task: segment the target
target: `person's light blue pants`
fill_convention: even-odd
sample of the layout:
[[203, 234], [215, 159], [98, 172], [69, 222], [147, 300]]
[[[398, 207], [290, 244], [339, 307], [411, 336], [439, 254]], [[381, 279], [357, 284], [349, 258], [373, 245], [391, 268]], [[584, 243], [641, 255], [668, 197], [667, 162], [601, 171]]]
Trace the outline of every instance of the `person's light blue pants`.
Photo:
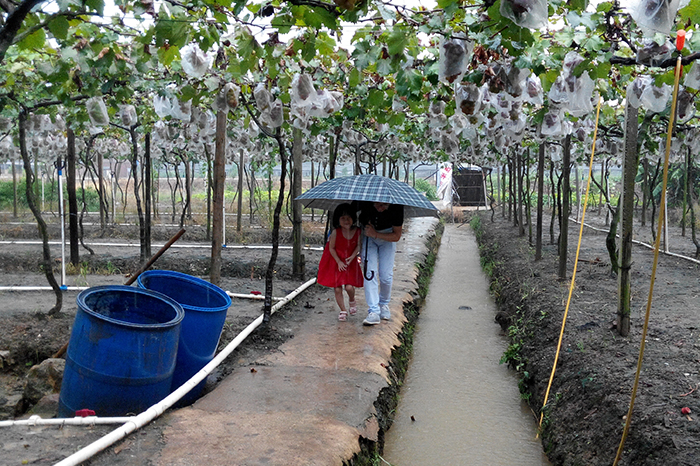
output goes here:
[[[368, 313], [380, 313], [380, 306], [389, 304], [391, 297], [391, 293], [393, 278], [394, 261], [397, 243], [373, 238], [367, 238], [363, 236], [360, 254], [364, 256], [362, 262], [367, 264], [364, 274], [364, 286], [365, 298], [368, 308]], [[367, 280], [369, 276], [373, 276], [371, 280]]]

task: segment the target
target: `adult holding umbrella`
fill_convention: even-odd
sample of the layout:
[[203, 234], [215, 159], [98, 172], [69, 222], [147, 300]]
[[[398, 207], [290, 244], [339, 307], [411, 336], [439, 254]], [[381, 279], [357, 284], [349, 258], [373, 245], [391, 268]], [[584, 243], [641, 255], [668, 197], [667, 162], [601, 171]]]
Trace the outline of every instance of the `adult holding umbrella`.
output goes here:
[[[424, 195], [405, 183], [385, 177], [371, 174], [364, 174], [332, 179], [310, 189], [295, 199], [301, 201], [305, 207], [332, 210], [338, 205], [345, 202], [358, 201], [360, 213], [360, 223], [364, 225], [364, 246], [361, 252], [365, 268], [364, 277], [365, 296], [369, 307], [367, 319], [362, 323], [368, 325], [375, 325], [381, 322], [382, 316], [390, 320], [390, 313], [388, 307], [393, 277], [393, 260], [397, 242], [401, 239], [404, 217], [437, 216], [437, 209]], [[387, 307], [382, 315], [382, 305]], [[377, 262], [370, 262], [375, 257]]]
[[404, 217], [404, 210], [403, 205], [380, 202], [361, 202], [360, 207], [361, 213], [359, 219], [364, 228], [363, 233], [366, 239], [364, 256], [365, 264], [364, 285], [365, 299], [368, 306], [368, 314], [362, 324], [367, 325], [374, 325], [379, 324], [381, 320], [391, 320], [391, 314], [389, 305], [393, 280], [393, 272], [396, 249], [396, 244], [400, 239], [402, 234]]

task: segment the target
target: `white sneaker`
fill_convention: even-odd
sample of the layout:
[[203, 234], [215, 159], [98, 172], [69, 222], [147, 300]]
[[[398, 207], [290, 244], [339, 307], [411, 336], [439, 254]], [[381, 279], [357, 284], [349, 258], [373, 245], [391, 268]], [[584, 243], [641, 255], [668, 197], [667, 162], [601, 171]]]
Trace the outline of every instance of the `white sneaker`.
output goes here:
[[383, 320], [390, 320], [391, 318], [391, 312], [388, 305], [381, 305], [380, 308], [380, 318]]
[[370, 312], [367, 317], [363, 322], [364, 325], [376, 325], [380, 323], [380, 315], [377, 313]]

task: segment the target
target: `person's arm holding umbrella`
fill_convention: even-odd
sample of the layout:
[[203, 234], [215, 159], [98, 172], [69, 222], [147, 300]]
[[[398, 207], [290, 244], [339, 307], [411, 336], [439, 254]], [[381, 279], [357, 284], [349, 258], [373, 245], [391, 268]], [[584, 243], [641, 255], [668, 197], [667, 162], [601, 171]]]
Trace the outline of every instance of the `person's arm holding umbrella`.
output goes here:
[[381, 233], [376, 230], [370, 223], [369, 225], [365, 226], [364, 233], [365, 236], [370, 238], [379, 239], [390, 242], [397, 242], [400, 240], [402, 233], [402, 226], [394, 226], [391, 232], [387, 233]]

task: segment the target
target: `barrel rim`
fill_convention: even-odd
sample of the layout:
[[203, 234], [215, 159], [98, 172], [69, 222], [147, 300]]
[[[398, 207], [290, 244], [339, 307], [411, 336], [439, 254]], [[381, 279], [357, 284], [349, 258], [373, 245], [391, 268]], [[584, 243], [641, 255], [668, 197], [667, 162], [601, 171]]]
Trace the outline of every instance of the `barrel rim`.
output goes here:
[[216, 285], [200, 278], [180, 272], [168, 270], [159, 270], [156, 269], [143, 272], [137, 279], [137, 283], [140, 288], [149, 290], [142, 281], [142, 278], [147, 278], [150, 276], [161, 276], [173, 278], [188, 282], [205, 287], [223, 298], [226, 304], [221, 306], [211, 307], [204, 307], [187, 304], [179, 303], [183, 309], [204, 312], [219, 312], [228, 310], [232, 304], [231, 297], [222, 289]]
[[[126, 285], [99, 285], [84, 290], [79, 293], [76, 299], [78, 305], [78, 309], [104, 321], [132, 328], [151, 329], [168, 328], [179, 325], [183, 320], [185, 316], [185, 312], [181, 304], [176, 301], [172, 298], [162, 293], [144, 288], [135, 287]], [[150, 324], [135, 323], [113, 318], [100, 313], [96, 312], [88, 307], [85, 302], [86, 297], [93, 293], [102, 291], [123, 291], [141, 294], [159, 299], [170, 305], [175, 309], [176, 317], [166, 322]]]

